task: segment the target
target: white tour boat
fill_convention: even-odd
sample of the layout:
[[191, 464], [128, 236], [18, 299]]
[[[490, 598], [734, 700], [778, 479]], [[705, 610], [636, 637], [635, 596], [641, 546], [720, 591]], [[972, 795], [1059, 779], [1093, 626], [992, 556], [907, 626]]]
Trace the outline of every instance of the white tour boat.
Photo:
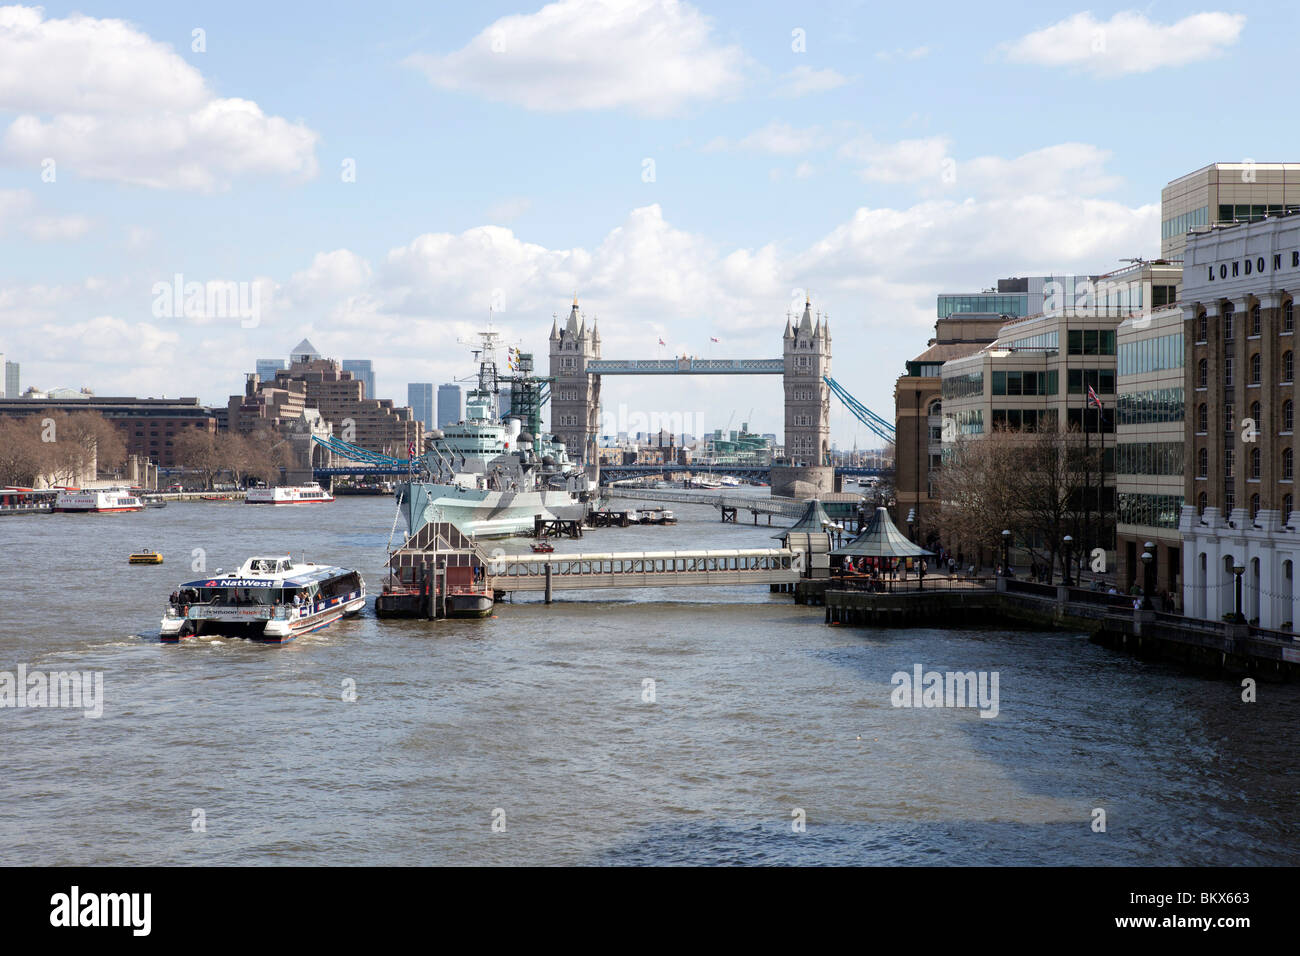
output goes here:
[[159, 633], [164, 642], [174, 642], [185, 636], [208, 634], [241, 636], [281, 643], [359, 612], [366, 604], [365, 582], [356, 570], [307, 562], [294, 563], [288, 555], [251, 557], [237, 571], [184, 583], [171, 596]]
[[146, 507], [142, 499], [126, 489], [98, 489], [94, 490], [60, 490], [56, 497], [53, 510], [59, 512], [108, 513], [138, 511]]
[[248, 489], [244, 503], [251, 504], [268, 504], [281, 505], [292, 504], [325, 503], [335, 501], [333, 496], [322, 488], [315, 482], [304, 485]]

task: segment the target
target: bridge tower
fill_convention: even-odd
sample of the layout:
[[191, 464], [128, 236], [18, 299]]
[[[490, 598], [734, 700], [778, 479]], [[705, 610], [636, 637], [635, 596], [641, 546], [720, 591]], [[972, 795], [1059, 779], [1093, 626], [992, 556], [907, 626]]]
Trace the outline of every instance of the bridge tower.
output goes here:
[[551, 430], [565, 444], [569, 459], [589, 465], [597, 461], [596, 443], [599, 429], [600, 376], [587, 373], [587, 362], [600, 358], [600, 337], [595, 321], [589, 329], [580, 315], [576, 294], [565, 326], [561, 327], [554, 320], [549, 343], [549, 374], [555, 378], [551, 391]]
[[772, 494], [806, 498], [834, 491], [834, 472], [830, 462], [830, 390], [824, 379], [831, 373], [831, 341], [828, 319], [818, 314], [815, 320], [807, 297], [803, 314], [796, 323], [788, 314], [783, 340], [785, 419], [785, 462], [772, 468]]

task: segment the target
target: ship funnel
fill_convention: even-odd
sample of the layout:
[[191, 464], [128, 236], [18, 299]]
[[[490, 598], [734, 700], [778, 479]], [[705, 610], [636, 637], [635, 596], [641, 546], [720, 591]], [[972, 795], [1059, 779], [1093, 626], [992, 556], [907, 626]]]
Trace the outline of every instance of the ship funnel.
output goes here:
[[514, 443], [520, 434], [522, 427], [522, 423], [520, 419], [516, 418], [509, 418], [506, 424], [507, 428], [506, 439], [508, 443]]

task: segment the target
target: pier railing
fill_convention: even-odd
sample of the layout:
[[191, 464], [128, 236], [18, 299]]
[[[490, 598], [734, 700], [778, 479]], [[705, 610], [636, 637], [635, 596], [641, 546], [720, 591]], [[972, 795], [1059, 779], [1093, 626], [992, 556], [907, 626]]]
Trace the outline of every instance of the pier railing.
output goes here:
[[552, 589], [627, 588], [707, 585], [782, 584], [798, 582], [802, 568], [803, 554], [785, 549], [749, 549], [701, 551], [525, 554], [490, 557], [487, 567], [488, 585], [497, 591], [548, 591]]

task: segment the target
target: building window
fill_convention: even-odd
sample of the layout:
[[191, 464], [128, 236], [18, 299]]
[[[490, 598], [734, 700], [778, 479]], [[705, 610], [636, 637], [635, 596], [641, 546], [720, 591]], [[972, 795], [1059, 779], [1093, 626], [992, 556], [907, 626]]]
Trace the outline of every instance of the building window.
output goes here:
[[1293, 430], [1293, 412], [1294, 408], [1292, 400], [1288, 399], [1283, 403], [1282, 417], [1283, 431], [1289, 432]]
[[1250, 516], [1253, 522], [1256, 518], [1260, 510], [1261, 496], [1257, 493], [1250, 498]]
[[1287, 351], [1283, 353], [1282, 370], [1282, 376], [1283, 382], [1288, 383], [1293, 381], [1294, 360], [1292, 351]]
[[1206, 403], [1200, 403], [1198, 407], [1197, 416], [1197, 430], [1203, 433], [1208, 431], [1208, 407]]
[[1232, 341], [1234, 337], [1234, 308], [1232, 302], [1226, 302], [1223, 307], [1223, 323], [1224, 337], [1226, 341]]
[[1293, 301], [1288, 301], [1283, 305], [1282, 314], [1282, 332], [1292, 332], [1294, 327], [1293, 308]]
[[1198, 497], [1198, 513], [1203, 515], [1206, 509], [1208, 501], [1207, 492], [1201, 492]]
[[1282, 509], [1283, 523], [1289, 523], [1290, 516], [1292, 511], [1293, 502], [1293, 498], [1291, 494], [1285, 494], [1282, 499], [1283, 505]]
[[1208, 385], [1208, 361], [1203, 358], [1198, 362], [1198, 368], [1197, 387], [1205, 389]]
[[1250, 405], [1250, 416], [1252, 420], [1254, 429], [1258, 429], [1261, 418], [1261, 407], [1260, 402], [1256, 401]]
[[1283, 449], [1282, 456], [1282, 476], [1284, 480], [1292, 480], [1293, 476], [1293, 451], [1290, 447]]
[[1259, 384], [1261, 380], [1262, 365], [1259, 353], [1253, 353], [1250, 358], [1250, 384]]
[[1259, 336], [1261, 333], [1261, 306], [1257, 303], [1250, 309], [1250, 330], [1249, 334], [1253, 336]]
[[1232, 356], [1226, 356], [1224, 362], [1224, 386], [1230, 388], [1234, 386], [1234, 364]]
[[1208, 320], [1206, 312], [1201, 312], [1198, 317], [1197, 338], [1197, 343], [1203, 343], [1207, 341], [1208, 333]]
[[1198, 450], [1198, 475], [1201, 477], [1208, 477], [1208, 449], [1203, 447]]
[[1225, 402], [1224, 407], [1224, 427], [1226, 432], [1230, 432], [1234, 431], [1234, 407], [1232, 402]]
[[1250, 475], [1251, 479], [1259, 480], [1261, 473], [1261, 462], [1262, 456], [1260, 448], [1253, 448], [1250, 453]]

